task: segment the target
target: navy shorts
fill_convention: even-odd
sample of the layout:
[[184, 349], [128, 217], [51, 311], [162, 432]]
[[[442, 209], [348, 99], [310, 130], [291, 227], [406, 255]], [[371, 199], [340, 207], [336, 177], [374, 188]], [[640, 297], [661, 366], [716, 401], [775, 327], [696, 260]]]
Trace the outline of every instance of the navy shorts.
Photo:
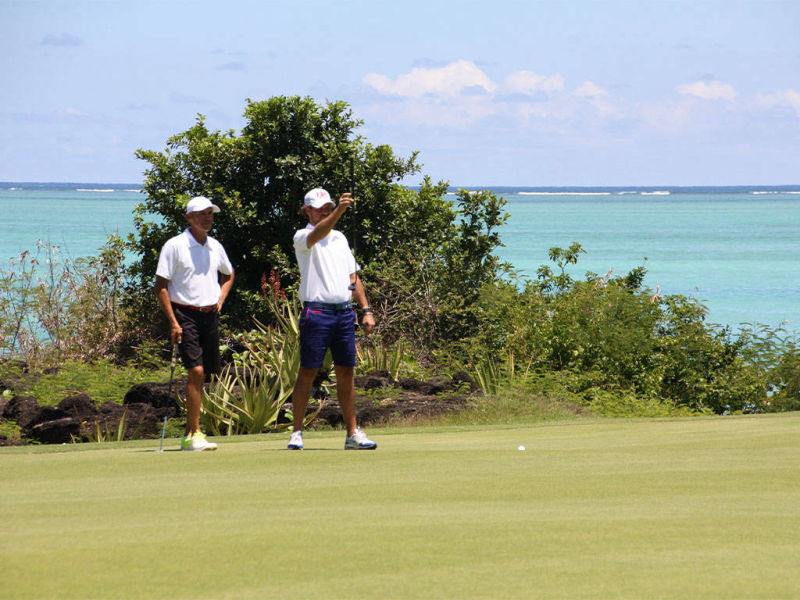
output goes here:
[[217, 311], [203, 312], [178, 305], [172, 304], [173, 311], [182, 329], [182, 340], [178, 347], [184, 367], [188, 370], [193, 367], [202, 366], [206, 376], [220, 372], [220, 358], [218, 326], [219, 322], [219, 315]]
[[337, 310], [305, 306], [301, 314], [299, 323], [301, 352], [300, 361], [301, 366], [311, 368], [320, 368], [323, 364], [326, 351], [330, 348], [333, 358], [334, 364], [339, 366], [356, 367], [355, 336], [356, 314], [353, 309]]

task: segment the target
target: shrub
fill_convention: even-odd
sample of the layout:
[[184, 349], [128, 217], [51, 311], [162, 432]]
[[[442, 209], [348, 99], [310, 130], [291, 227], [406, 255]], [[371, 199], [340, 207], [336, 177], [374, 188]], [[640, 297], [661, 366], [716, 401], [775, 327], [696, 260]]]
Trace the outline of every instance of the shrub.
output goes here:
[[498, 229], [507, 216], [501, 211], [505, 202], [490, 192], [460, 192], [452, 202], [445, 197], [448, 185], [424, 180], [418, 191], [399, 185], [401, 179], [419, 171], [415, 153], [408, 158], [398, 158], [388, 146], [372, 146], [354, 133], [361, 125], [345, 102], [318, 104], [309, 98], [277, 97], [261, 102], [249, 101], [244, 112], [247, 122], [240, 134], [207, 130], [202, 115], [192, 128], [169, 139], [164, 152], [139, 150], [136, 155], [149, 163], [144, 184], [147, 200], [136, 209], [136, 234], [130, 238], [127, 246], [140, 257], [132, 268], [129, 304], [137, 315], [152, 315], [157, 309], [151, 290], [159, 250], [167, 239], [185, 228], [184, 207], [190, 195], [210, 195], [223, 209], [215, 219], [214, 235], [223, 243], [237, 271], [236, 283], [226, 305], [227, 322], [235, 332], [247, 328], [253, 315], [269, 324], [273, 317], [259, 290], [267, 272], [280, 272], [282, 287], [293, 289], [298, 284], [292, 239], [294, 232], [306, 222], [296, 214], [307, 189], [324, 185], [334, 197], [351, 190], [358, 200], [336, 226], [350, 237], [378, 321], [379, 332], [390, 343], [405, 338], [418, 350], [475, 334], [480, 320], [474, 309], [481, 286], [495, 281], [503, 266], [492, 252], [500, 243]]
[[74, 259], [61, 256], [59, 247], [39, 242], [35, 252], [24, 251], [17, 260], [11, 261], [10, 270], [0, 272], [0, 357], [21, 357], [33, 365], [70, 359], [91, 360], [116, 356], [127, 339], [131, 321], [122, 305], [123, 287], [127, 272], [123, 260], [123, 241], [117, 236], [112, 234], [97, 256]]
[[525, 357], [537, 372], [561, 372], [567, 374], [568, 387], [594, 406], [611, 406], [611, 393], [620, 407], [628, 406], [635, 414], [638, 402], [645, 413], [665, 401], [674, 406], [700, 412], [709, 410], [719, 413], [761, 406], [766, 398], [766, 379], [749, 358], [747, 336], [734, 337], [729, 330], [705, 323], [706, 308], [695, 301], [681, 296], [662, 296], [643, 286], [645, 271], [642, 266], [621, 277], [601, 277], [588, 272], [585, 281], [575, 281], [565, 273], [565, 266], [576, 262], [582, 248], [576, 242], [568, 249], [554, 248], [549, 252], [557, 268], [542, 266], [537, 273], [537, 280], [524, 282], [524, 287], [509, 282], [484, 288], [479, 303], [485, 325], [482, 334], [471, 343], [479, 347], [486, 346], [492, 352]]

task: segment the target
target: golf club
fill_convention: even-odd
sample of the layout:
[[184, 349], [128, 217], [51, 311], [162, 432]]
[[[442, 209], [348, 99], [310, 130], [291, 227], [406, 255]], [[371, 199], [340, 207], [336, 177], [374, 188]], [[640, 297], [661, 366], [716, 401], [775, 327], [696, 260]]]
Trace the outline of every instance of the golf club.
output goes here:
[[[352, 221], [352, 253], [355, 258], [357, 254], [356, 223], [354, 208], [355, 210], [355, 204], [353, 204], [353, 210], [351, 211]], [[354, 173], [355, 169], [353, 156], [351, 157], [349, 166], [350, 184], [350, 190], [354, 199], [356, 198], [355, 185], [355, 177]], [[349, 285], [349, 289], [352, 291], [356, 289], [356, 286], [355, 282]]]
[[[172, 348], [171, 361], [171, 370], [167, 396], [171, 400], [171, 395], [178, 351], [178, 345], [174, 344]], [[155, 452], [163, 452], [163, 447], [168, 416], [165, 411], [163, 422], [159, 449]]]

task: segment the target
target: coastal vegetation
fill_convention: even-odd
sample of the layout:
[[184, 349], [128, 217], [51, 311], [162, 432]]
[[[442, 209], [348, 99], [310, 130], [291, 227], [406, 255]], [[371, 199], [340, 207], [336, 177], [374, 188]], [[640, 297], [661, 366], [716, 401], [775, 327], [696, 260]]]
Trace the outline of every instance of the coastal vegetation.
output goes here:
[[[298, 277], [290, 238], [300, 223], [297, 210], [308, 187], [324, 186], [334, 195], [353, 190], [358, 201], [340, 222], [356, 253], [379, 327], [370, 339], [361, 339], [361, 373], [379, 368], [396, 381], [405, 376], [423, 377], [467, 371], [486, 395], [472, 396], [464, 409], [443, 419], [485, 423], [506, 414], [522, 422], [563, 415], [651, 416], [750, 413], [800, 409], [800, 343], [795, 335], [756, 324], [737, 332], [708, 322], [706, 308], [697, 300], [648, 288], [644, 266], [621, 275], [588, 273], [580, 280], [568, 275], [566, 266], [578, 264], [583, 250], [577, 241], [550, 249], [550, 264], [540, 266], [534, 279], [521, 278], [497, 258], [505, 201], [490, 191], [447, 193], [447, 183], [426, 179], [414, 190], [402, 184], [404, 178], [420, 172], [416, 154], [399, 158], [389, 146], [373, 145], [356, 133], [362, 125], [344, 102], [318, 103], [309, 98], [279, 97], [247, 103], [243, 131], [210, 131], [200, 115], [193, 127], [170, 138], [164, 151], [140, 150], [136, 154], [149, 165], [144, 175], [145, 200], [134, 213], [136, 233], [125, 240], [112, 236], [96, 256], [71, 260], [44, 243], [0, 272], [0, 383], [4, 400], [32, 393], [43, 406], [60, 402], [51, 390], [88, 391], [94, 399], [122, 402], [125, 386], [145, 380], [164, 381], [169, 377], [167, 329], [152, 293], [153, 274], [162, 243], [184, 228], [184, 204], [192, 195], [206, 194], [222, 207], [213, 234], [224, 244], [237, 270], [236, 284], [222, 315], [226, 358], [232, 367], [210, 386], [204, 402], [204, 426], [218, 435], [274, 429], [282, 406], [289, 397], [296, 363], [295, 315]], [[0, 434], [19, 435], [13, 420], [6, 418]], [[332, 376], [328, 368], [318, 380], [326, 394]], [[35, 386], [57, 375], [73, 383]]]

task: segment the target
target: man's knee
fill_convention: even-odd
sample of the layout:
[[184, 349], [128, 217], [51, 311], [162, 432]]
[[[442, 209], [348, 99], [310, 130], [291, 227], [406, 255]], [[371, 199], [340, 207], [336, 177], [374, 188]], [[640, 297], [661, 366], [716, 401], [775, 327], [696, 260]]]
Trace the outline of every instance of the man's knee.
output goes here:
[[335, 365], [335, 371], [337, 376], [337, 380], [340, 378], [353, 378], [355, 371], [355, 367], [351, 366], [341, 365]]
[[205, 378], [205, 374], [203, 365], [191, 367], [188, 371], [188, 376], [189, 384], [194, 385], [198, 385], [202, 386], [204, 382]]

